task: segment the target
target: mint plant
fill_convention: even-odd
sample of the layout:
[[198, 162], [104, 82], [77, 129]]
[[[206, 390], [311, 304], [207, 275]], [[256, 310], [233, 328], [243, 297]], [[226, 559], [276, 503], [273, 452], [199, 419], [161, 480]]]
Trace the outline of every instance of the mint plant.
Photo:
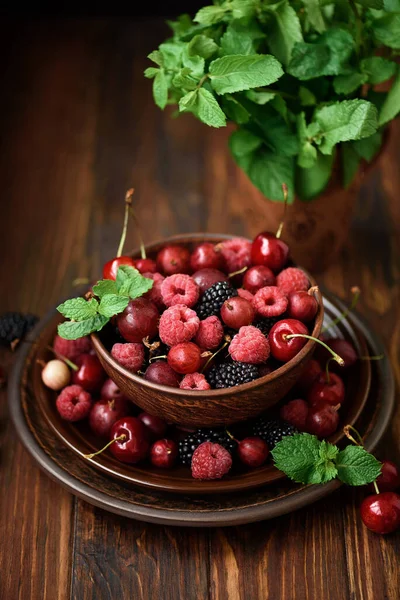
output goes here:
[[[231, 121], [238, 125], [230, 139], [230, 149], [237, 163], [247, 174], [253, 183], [271, 200], [283, 201], [282, 182], [287, 182], [290, 202], [295, 194], [306, 201], [320, 194], [329, 182], [335, 161], [341, 159], [344, 187], [350, 184], [362, 160], [371, 161], [381, 147], [384, 128], [400, 111], [400, 68], [394, 59], [400, 48], [400, 0], [280, 0], [215, 0], [214, 4], [200, 9], [193, 20], [185, 14], [169, 24], [174, 35], [148, 56], [155, 65], [146, 69], [145, 76], [153, 79], [154, 102], [163, 110], [167, 104], [177, 104], [179, 113], [190, 112], [207, 125], [221, 128]], [[377, 91], [374, 86], [393, 79], [388, 92]]]

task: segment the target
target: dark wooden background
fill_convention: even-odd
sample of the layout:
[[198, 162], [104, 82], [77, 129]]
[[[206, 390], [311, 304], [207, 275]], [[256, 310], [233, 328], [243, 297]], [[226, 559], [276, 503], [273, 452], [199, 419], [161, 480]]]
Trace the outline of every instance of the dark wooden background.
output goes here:
[[[42, 314], [70, 290], [75, 277], [98, 277], [103, 262], [114, 254], [119, 236], [125, 189], [133, 184], [137, 190], [136, 200], [146, 240], [184, 231], [255, 233], [243, 216], [243, 204], [250, 205], [255, 192], [238, 173], [227, 151], [225, 132], [211, 130], [188, 116], [175, 121], [154, 107], [149, 82], [142, 77], [147, 55], [165, 35], [164, 25], [156, 21], [70, 20], [1, 23], [0, 165], [1, 203], [0, 230], [0, 311], [15, 309]], [[359, 521], [358, 506], [363, 493], [343, 489], [316, 505], [274, 521], [225, 529], [186, 529], [149, 525], [112, 516], [75, 498], [42, 474], [19, 444], [7, 419], [6, 392], [2, 392], [0, 406], [0, 599], [5, 600], [104, 600], [108, 599], [163, 600], [317, 600], [398, 600], [400, 596], [400, 533], [384, 538], [368, 532]], [[359, 284], [363, 291], [360, 310], [385, 339], [398, 383], [400, 376], [400, 180], [395, 135], [380, 166], [362, 189], [351, 235], [338, 262], [322, 275], [323, 283], [343, 298], [351, 285]], [[399, 459], [400, 410], [380, 450], [380, 456]], [[11, 365], [13, 356], [2, 352], [2, 364]], [[137, 244], [132, 231], [126, 247]]]

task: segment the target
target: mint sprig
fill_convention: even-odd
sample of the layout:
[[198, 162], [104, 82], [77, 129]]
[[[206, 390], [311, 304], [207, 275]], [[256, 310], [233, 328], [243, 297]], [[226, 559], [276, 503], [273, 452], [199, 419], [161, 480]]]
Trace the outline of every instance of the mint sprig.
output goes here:
[[325, 441], [321, 441], [315, 436], [305, 433], [284, 437], [274, 448], [271, 453], [273, 457], [275, 466], [295, 482], [306, 484], [322, 484], [336, 478], [348, 485], [359, 486], [374, 482], [381, 472], [381, 464], [375, 457], [360, 446], [349, 446], [340, 451], [337, 446]]
[[122, 312], [127, 307], [130, 300], [138, 298], [150, 290], [153, 285], [153, 281], [143, 276], [134, 267], [124, 265], [119, 267], [116, 280], [100, 280], [92, 287], [92, 294], [98, 298], [90, 297], [86, 299], [81, 297], [70, 299], [58, 306], [57, 310], [65, 317], [70, 320], [60, 324], [58, 328], [58, 334], [65, 339], [73, 340], [101, 330], [110, 318]]

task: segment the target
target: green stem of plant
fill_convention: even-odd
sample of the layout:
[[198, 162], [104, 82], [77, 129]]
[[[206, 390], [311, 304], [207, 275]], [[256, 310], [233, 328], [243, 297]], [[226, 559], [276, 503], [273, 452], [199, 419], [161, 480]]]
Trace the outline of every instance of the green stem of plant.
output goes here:
[[318, 343], [324, 347], [332, 356], [333, 360], [335, 360], [339, 365], [343, 366], [345, 361], [326, 344], [321, 340], [312, 336], [305, 334], [289, 334], [283, 336], [283, 339], [286, 340], [294, 338], [303, 338], [311, 340]]
[[51, 346], [47, 346], [47, 349], [54, 353], [56, 357], [67, 364], [72, 370], [77, 371], [79, 370], [79, 367], [69, 359], [63, 355], [62, 355], [54, 350]]
[[134, 192], [133, 188], [126, 192], [125, 201], [125, 209], [123, 229], [119, 245], [117, 252], [117, 257], [120, 257], [122, 255], [123, 249], [125, 243], [128, 223], [129, 214], [129, 210], [132, 200], [132, 196]]
[[85, 458], [91, 459], [100, 454], [104, 451], [111, 445], [115, 442], [117, 441], [121, 441], [126, 439], [126, 434], [121, 434], [109, 442], [100, 450], [94, 453], [84, 455]]
[[197, 89], [201, 88], [203, 84], [209, 76], [209, 74], [205, 74], [200, 80], [196, 88]]
[[322, 329], [321, 333], [324, 333], [336, 325], [343, 321], [356, 306], [358, 302], [361, 292], [360, 288], [354, 286], [351, 290], [352, 294], [353, 292], [353, 297], [350, 306], [344, 311], [336, 318], [332, 321], [325, 327]]
[[287, 203], [288, 199], [288, 188], [286, 183], [283, 183], [282, 186], [283, 195], [284, 203], [284, 211], [282, 220], [279, 226], [276, 234], [276, 238], [279, 239], [281, 236], [286, 216]]
[[357, 54], [361, 53], [360, 52], [360, 48], [362, 43], [362, 23], [361, 19], [355, 0], [349, 0], [349, 3], [353, 12], [355, 16], [355, 20], [356, 32], [355, 36], [356, 50]]

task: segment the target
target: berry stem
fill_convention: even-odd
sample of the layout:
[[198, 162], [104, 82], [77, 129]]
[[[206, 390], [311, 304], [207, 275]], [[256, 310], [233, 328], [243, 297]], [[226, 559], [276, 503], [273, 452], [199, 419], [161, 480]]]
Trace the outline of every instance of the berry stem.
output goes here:
[[231, 433], [227, 428], [226, 430], [225, 430], [227, 434], [234, 442], [239, 443], [239, 442]]
[[201, 373], [205, 373], [204, 372], [210, 363], [230, 342], [230, 338], [228, 341], [225, 337], [225, 341], [223, 345], [213, 354], [210, 357], [205, 364], [201, 371]]
[[372, 356], [362, 356], [358, 357], [359, 360], [372, 361], [376, 361], [381, 360], [385, 358], [385, 354], [381, 353], [383, 354]]
[[288, 188], [286, 183], [282, 183], [282, 187], [284, 202], [284, 209], [283, 218], [279, 226], [276, 234], [276, 238], [279, 239], [281, 236], [286, 216], [286, 212], [288, 199]]
[[83, 455], [86, 458], [91, 459], [100, 454], [104, 451], [111, 445], [115, 442], [118, 441], [122, 441], [126, 439], [126, 434], [121, 434], [109, 442], [100, 450], [94, 453]]
[[[133, 209], [131, 203], [129, 206], [129, 211], [130, 215], [134, 222], [136, 227], [139, 240], [141, 256], [142, 260], [147, 258], [143, 238], [141, 232], [141, 226], [139, 221]], [[134, 189], [133, 191], [132, 189], [132, 195], [133, 193]]]
[[[355, 445], [359, 446], [364, 447], [364, 443], [362, 437], [358, 431], [351, 425], [346, 425], [343, 429], [343, 431], [347, 438], [352, 441]], [[355, 440], [351, 432], [353, 432], [356, 437], [358, 441]]]
[[330, 375], [329, 366], [330, 362], [334, 360], [333, 357], [331, 357], [327, 360], [325, 369], [326, 373], [326, 376], [327, 384], [330, 385]]
[[90, 279], [87, 277], [77, 277], [79, 278], [75, 278], [72, 282], [72, 286], [74, 287], [78, 287], [82, 285], [86, 285], [90, 283]]
[[376, 494], [380, 494], [380, 491], [377, 484], [376, 479], [374, 482], [373, 480], [373, 484], [375, 489]]
[[125, 243], [128, 223], [129, 214], [129, 210], [132, 200], [132, 198], [134, 191], [133, 187], [126, 192], [125, 199], [125, 210], [123, 228], [121, 237], [117, 252], [117, 257], [120, 257], [122, 255], [123, 249]]
[[66, 363], [72, 370], [77, 371], [79, 370], [79, 367], [69, 359], [63, 355], [62, 355], [57, 352], [50, 346], [46, 346], [47, 349], [54, 353], [56, 357]]
[[351, 303], [339, 316], [332, 321], [325, 327], [322, 329], [321, 333], [324, 333], [330, 329], [334, 326], [342, 322], [356, 306], [360, 297], [361, 291], [359, 287], [356, 286], [351, 288], [351, 292], [353, 296]]
[[318, 343], [324, 347], [325, 349], [329, 351], [332, 356], [332, 359], [336, 361], [339, 365], [343, 366], [345, 361], [326, 344], [321, 340], [312, 336], [305, 334], [289, 334], [283, 336], [283, 339], [286, 340], [293, 338], [305, 338], [311, 340]]
[[244, 272], [250, 267], [246, 266], [242, 268], [229, 274], [228, 273], [228, 278], [231, 278], [237, 275], [244, 273]]
[[167, 355], [158, 355], [160, 356], [156, 356], [149, 359], [149, 363], [150, 363], [155, 360], [160, 359], [167, 359]]

